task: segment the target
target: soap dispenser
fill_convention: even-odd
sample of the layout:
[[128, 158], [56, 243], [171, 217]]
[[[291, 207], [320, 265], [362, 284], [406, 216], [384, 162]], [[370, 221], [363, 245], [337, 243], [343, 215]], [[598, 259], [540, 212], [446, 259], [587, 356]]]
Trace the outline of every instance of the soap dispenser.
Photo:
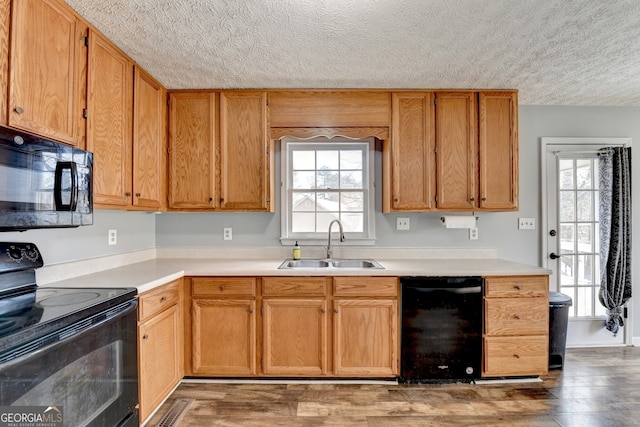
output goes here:
[[295, 260], [299, 260], [301, 256], [301, 249], [299, 245], [298, 246], [298, 241], [296, 241], [294, 246], [293, 249], [293, 259]]

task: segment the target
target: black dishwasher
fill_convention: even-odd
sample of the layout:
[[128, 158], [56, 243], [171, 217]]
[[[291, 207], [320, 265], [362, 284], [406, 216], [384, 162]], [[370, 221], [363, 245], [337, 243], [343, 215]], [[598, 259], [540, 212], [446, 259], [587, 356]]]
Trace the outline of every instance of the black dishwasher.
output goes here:
[[401, 365], [399, 381], [411, 383], [458, 381], [471, 381], [480, 377], [482, 354], [482, 335], [483, 279], [479, 277], [403, 277], [401, 281], [402, 324], [401, 341]]

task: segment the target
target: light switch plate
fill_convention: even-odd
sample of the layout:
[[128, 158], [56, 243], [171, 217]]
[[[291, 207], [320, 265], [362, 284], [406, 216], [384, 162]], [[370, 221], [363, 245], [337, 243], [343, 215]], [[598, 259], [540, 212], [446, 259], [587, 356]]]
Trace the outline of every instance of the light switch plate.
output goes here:
[[518, 227], [518, 229], [535, 229], [535, 218], [519, 218]]

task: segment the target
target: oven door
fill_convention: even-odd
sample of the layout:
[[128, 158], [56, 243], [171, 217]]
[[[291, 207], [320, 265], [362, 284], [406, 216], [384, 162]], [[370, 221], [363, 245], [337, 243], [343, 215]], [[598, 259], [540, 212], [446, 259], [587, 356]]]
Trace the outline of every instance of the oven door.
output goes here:
[[[16, 409], [35, 406], [47, 408], [54, 407], [62, 414], [64, 426], [107, 426], [138, 425], [137, 318], [136, 310], [137, 300], [132, 300], [91, 317], [102, 316], [99, 323], [86, 319], [55, 333], [59, 336], [56, 342], [31, 351], [25, 346], [11, 351], [19, 357], [0, 364], [0, 405], [5, 412], [9, 406]], [[85, 329], [83, 325], [94, 324]]]

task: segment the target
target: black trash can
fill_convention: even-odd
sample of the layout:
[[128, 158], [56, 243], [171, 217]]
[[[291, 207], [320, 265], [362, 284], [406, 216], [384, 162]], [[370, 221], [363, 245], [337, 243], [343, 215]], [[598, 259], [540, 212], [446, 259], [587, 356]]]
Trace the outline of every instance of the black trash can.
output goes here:
[[549, 369], [562, 369], [564, 364], [566, 344], [567, 330], [569, 309], [572, 305], [572, 299], [567, 295], [557, 292], [550, 292], [549, 299]]

